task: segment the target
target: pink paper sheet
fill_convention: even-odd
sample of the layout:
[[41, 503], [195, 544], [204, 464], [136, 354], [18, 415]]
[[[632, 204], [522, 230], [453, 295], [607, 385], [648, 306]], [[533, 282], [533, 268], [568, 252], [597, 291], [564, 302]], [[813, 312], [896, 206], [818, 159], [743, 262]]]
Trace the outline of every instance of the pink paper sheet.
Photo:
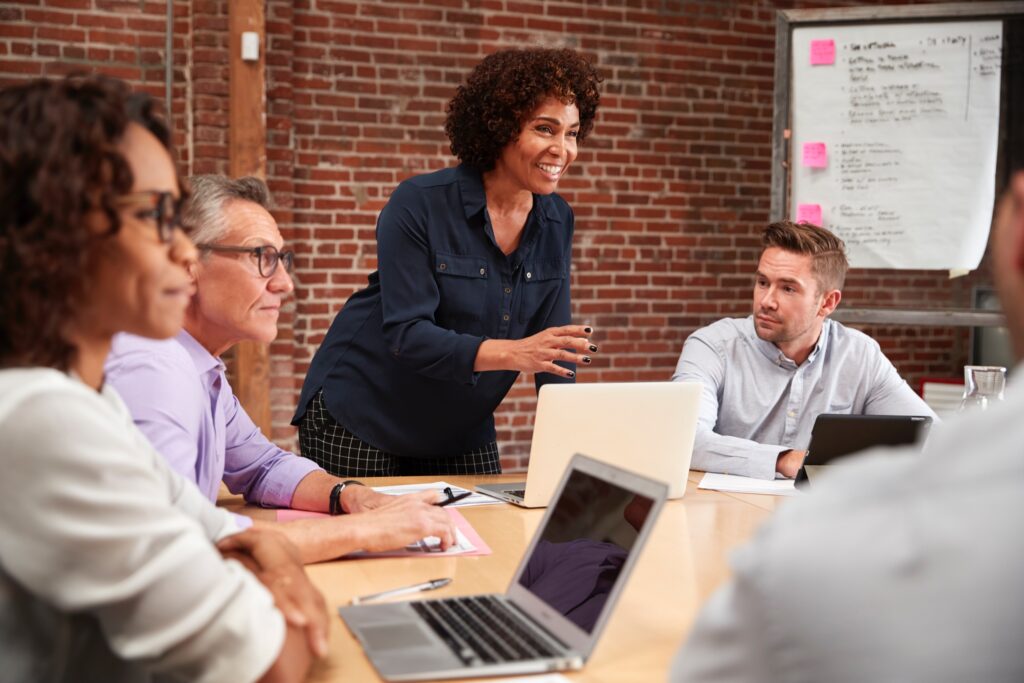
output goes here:
[[[421, 551], [412, 551], [404, 549], [398, 549], [390, 551], [353, 555], [351, 559], [373, 557], [464, 557], [489, 555], [493, 552], [472, 526], [458, 510], [451, 508], [446, 509], [456, 526], [477, 550], [452, 556], [438, 553], [425, 553]], [[307, 511], [290, 509], [279, 509], [277, 513], [277, 522], [288, 522], [303, 519], [331, 517], [327, 514]]]

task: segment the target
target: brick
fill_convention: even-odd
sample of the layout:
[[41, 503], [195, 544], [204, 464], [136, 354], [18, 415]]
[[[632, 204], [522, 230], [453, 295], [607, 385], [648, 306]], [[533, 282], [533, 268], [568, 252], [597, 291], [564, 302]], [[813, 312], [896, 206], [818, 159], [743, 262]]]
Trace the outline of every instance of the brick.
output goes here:
[[[746, 315], [750, 306], [750, 269], [759, 251], [758, 233], [768, 214], [773, 83], [774, 9], [708, 0], [697, 2], [639, 0], [616, 4], [503, 0], [377, 3], [373, 2], [268, 2], [267, 170], [284, 236], [299, 250], [299, 289], [282, 320], [279, 341], [271, 346], [274, 437], [294, 440], [288, 418], [308, 363], [336, 312], [376, 265], [374, 231], [377, 213], [400, 179], [453, 164], [443, 129], [445, 104], [481, 56], [505, 45], [574, 45], [595, 59], [606, 79], [596, 127], [559, 191], [575, 209], [576, 225], [573, 272], [574, 317], [597, 325], [603, 352], [580, 381], [663, 380], [670, 374], [683, 339], [695, 329], [724, 315]], [[38, 74], [97, 67], [123, 76], [163, 97], [164, 4], [131, 0], [51, 0], [45, 3], [9, 3], [0, 9], [0, 82], [15, 82]], [[227, 168], [227, 1], [195, 0], [175, 5], [175, 137], [188, 172], [224, 172]], [[967, 280], [948, 282], [940, 274], [876, 270], [851, 272], [843, 300], [849, 306], [969, 304], [971, 285], [987, 281], [985, 271]], [[954, 375], [966, 358], [966, 331], [869, 326], [909, 380], [926, 373]], [[535, 406], [532, 377], [520, 378], [496, 416], [505, 466], [525, 467]]]

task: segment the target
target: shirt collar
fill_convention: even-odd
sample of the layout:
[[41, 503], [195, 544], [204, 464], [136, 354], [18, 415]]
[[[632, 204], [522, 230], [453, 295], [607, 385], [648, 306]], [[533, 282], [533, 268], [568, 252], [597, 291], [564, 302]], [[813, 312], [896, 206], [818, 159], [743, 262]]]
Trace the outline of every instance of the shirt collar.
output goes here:
[[[760, 338], [753, 327], [754, 323], [752, 314], [749, 319], [751, 323], [751, 342], [766, 358], [775, 364], [784, 367], [797, 368], [796, 363], [790, 359], [773, 343]], [[824, 321], [818, 341], [803, 364], [812, 363], [827, 347], [833, 324], [831, 318]]]
[[456, 170], [456, 175], [464, 208], [466, 218], [471, 218], [481, 212], [487, 204], [481, 174], [474, 169], [464, 164], [460, 164]]
[[[486, 197], [481, 173], [463, 163], [456, 168], [456, 174], [466, 218], [470, 218], [481, 212], [486, 207]], [[534, 213], [542, 218], [542, 222], [562, 222], [562, 218], [555, 209], [554, 204], [550, 197], [534, 194]]]
[[185, 348], [200, 374], [205, 374], [212, 370], [216, 370], [221, 373], [225, 370], [225, 366], [221, 359], [212, 355], [196, 340], [184, 329], [176, 336], [176, 340]]

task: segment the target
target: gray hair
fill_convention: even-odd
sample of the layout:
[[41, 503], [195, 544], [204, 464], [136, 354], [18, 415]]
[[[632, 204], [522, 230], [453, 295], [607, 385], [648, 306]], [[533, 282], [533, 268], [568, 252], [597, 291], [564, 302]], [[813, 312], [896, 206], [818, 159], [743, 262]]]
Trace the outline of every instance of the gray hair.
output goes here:
[[192, 228], [191, 239], [196, 244], [212, 244], [224, 237], [228, 228], [223, 209], [227, 201], [238, 200], [254, 202], [265, 209], [270, 210], [271, 199], [268, 187], [262, 179], [250, 176], [234, 179], [221, 175], [196, 175], [190, 178], [191, 193], [182, 215], [182, 223]]

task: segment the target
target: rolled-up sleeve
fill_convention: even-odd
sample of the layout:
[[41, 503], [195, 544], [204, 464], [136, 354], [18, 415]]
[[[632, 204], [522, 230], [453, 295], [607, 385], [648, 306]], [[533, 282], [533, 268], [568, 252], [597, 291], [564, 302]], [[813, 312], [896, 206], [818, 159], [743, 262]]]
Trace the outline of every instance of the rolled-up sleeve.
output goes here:
[[426, 223], [429, 218], [426, 207], [417, 195], [417, 188], [404, 182], [395, 191], [380, 215], [377, 226], [378, 265], [383, 313], [383, 335], [389, 351], [397, 360], [413, 370], [433, 379], [475, 384], [479, 376], [473, 369], [478, 349], [485, 338], [456, 332], [438, 325], [435, 316], [440, 300], [440, 293], [433, 274], [432, 257], [427, 236]]
[[271, 442], [254, 423], [232, 392], [223, 397], [225, 412], [225, 468], [223, 480], [232, 493], [242, 493], [247, 501], [266, 507], [290, 507], [294, 492], [300, 481], [312, 472], [320, 469], [313, 461], [282, 449]]

